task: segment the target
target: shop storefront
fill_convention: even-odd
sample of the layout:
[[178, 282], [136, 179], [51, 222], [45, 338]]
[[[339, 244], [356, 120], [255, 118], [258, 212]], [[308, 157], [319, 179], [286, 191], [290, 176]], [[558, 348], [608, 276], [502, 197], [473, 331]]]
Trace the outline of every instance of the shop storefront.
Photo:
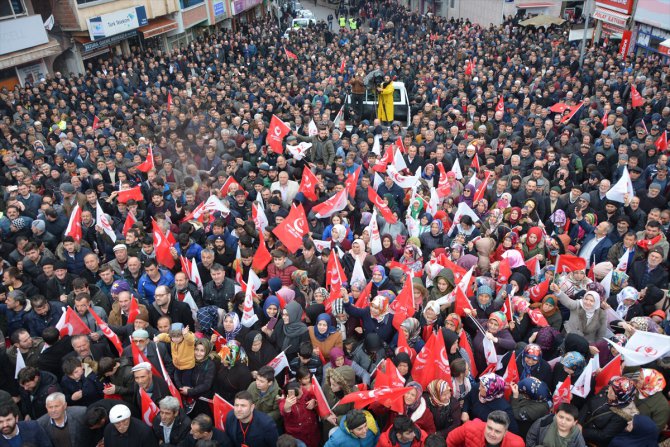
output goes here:
[[636, 24], [635, 31], [636, 36], [634, 48], [637, 54], [644, 52], [655, 55], [659, 55], [666, 58], [670, 58], [670, 10], [666, 1], [660, 0], [638, 0], [634, 18]]
[[246, 23], [262, 17], [263, 11], [259, 6], [263, 3], [263, 0], [234, 0], [231, 2], [232, 14], [239, 23]]
[[595, 40], [606, 39], [622, 39], [624, 33], [629, 27], [634, 0], [597, 0], [595, 9], [593, 13], [593, 17], [596, 21]]

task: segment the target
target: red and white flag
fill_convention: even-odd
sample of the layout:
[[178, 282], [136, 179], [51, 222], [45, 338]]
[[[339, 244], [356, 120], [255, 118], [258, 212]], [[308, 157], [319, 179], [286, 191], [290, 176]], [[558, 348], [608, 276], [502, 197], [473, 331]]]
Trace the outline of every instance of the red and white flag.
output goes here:
[[130, 212], [128, 212], [126, 217], [122, 231], [122, 235], [126, 236], [129, 230], [137, 221], [134, 215]]
[[249, 328], [258, 321], [258, 317], [255, 313], [253, 303], [253, 296], [256, 289], [254, 285], [260, 283], [260, 280], [253, 269], [249, 269], [247, 285], [248, 285], [245, 294], [245, 299], [243, 305], [243, 314], [241, 320], [241, 325], [245, 327]]
[[171, 247], [167, 238], [160, 228], [157, 222], [152, 217], [152, 231], [157, 262], [162, 265], [170, 269], [174, 268], [175, 261], [170, 250]]
[[140, 164], [136, 166], [136, 169], [142, 172], [146, 173], [155, 168], [155, 163], [154, 161], [152, 145], [150, 144], [148, 149], [148, 153], [145, 161], [144, 161]]
[[547, 320], [544, 316], [539, 309], [529, 309], [528, 311], [528, 315], [531, 320], [536, 326], [541, 327], [545, 327], [549, 326], [549, 324]]
[[596, 394], [600, 393], [601, 389], [605, 386], [607, 386], [611, 378], [617, 376], [621, 375], [622, 369], [622, 360], [621, 355], [618, 355], [608, 363], [597, 373], [596, 378], [595, 386], [594, 390]]
[[200, 204], [190, 213], [185, 217], [183, 219], [184, 222], [191, 220], [200, 220], [205, 212], [212, 214], [216, 212], [220, 212], [224, 217], [228, 215], [230, 211], [229, 207], [220, 199], [215, 195], [210, 195], [210, 197], [204, 202]]
[[539, 262], [538, 255], [536, 255], [525, 261], [525, 265], [529, 270], [531, 274], [531, 277], [536, 276], [540, 271], [540, 264]]
[[71, 307], [66, 307], [66, 310], [62, 313], [60, 318], [55, 327], [59, 330], [61, 337], [76, 335], [87, 335], [91, 333], [91, 331], [88, 327]]
[[327, 418], [332, 412], [330, 407], [318, 381], [316, 380], [316, 376], [312, 374], [312, 390], [314, 393], [317, 403], [317, 411], [320, 417], [323, 419]]
[[344, 105], [342, 105], [335, 118], [333, 121], [333, 125], [335, 129], [338, 129], [341, 121], [344, 119]]
[[396, 298], [389, 306], [394, 315], [392, 323], [396, 330], [400, 331], [400, 324], [408, 318], [413, 317], [415, 312], [414, 303], [413, 283], [410, 277], [407, 277], [401, 290]]
[[571, 391], [573, 395], [585, 398], [588, 396], [591, 390], [591, 383], [593, 375], [599, 367], [599, 359], [597, 355], [591, 359], [583, 370], [582, 374], [578, 378], [573, 386]]
[[347, 282], [347, 277], [340, 262], [339, 257], [333, 253], [329, 258], [326, 270], [326, 283], [331, 290], [334, 287], [342, 287], [343, 282]]
[[659, 136], [655, 142], [655, 146], [659, 152], [666, 152], [668, 149], [668, 143], [667, 130], [666, 130]]
[[342, 190], [331, 197], [324, 202], [314, 206], [312, 209], [318, 218], [326, 218], [331, 216], [337, 212], [341, 211], [347, 206], [348, 200], [348, 196], [347, 189], [343, 188]]
[[153, 421], [156, 416], [160, 413], [158, 406], [153, 402], [151, 398], [144, 389], [140, 387], [139, 392], [141, 400], [141, 406], [142, 420], [150, 427], [152, 427]]
[[171, 93], [172, 92], [168, 92], [167, 101], [167, 112], [170, 113], [173, 105], [173, 99]]
[[617, 270], [621, 272], [626, 272], [628, 268], [628, 263], [631, 251], [631, 250], [627, 248], [626, 250], [619, 259], [616, 269]]
[[259, 231], [258, 233], [259, 237], [259, 245], [253, 257], [252, 268], [253, 269], [260, 271], [264, 270], [267, 265], [272, 261], [272, 257], [269, 251], [265, 242], [263, 232]]
[[624, 197], [627, 193], [631, 199], [635, 194], [632, 182], [627, 166], [624, 166], [621, 178], [614, 184], [606, 194], [607, 199], [622, 203], [626, 202]]
[[284, 138], [290, 131], [290, 127], [284, 122], [275, 115], [273, 115], [270, 124], [267, 135], [266, 142], [270, 147], [272, 151], [278, 154], [282, 154], [283, 152], [282, 142]]
[[626, 366], [633, 366], [644, 365], [664, 356], [670, 352], [670, 336], [643, 331], [636, 331], [627, 342], [625, 346], [621, 346], [608, 339], [604, 339], [621, 354]]
[[397, 223], [397, 219], [391, 210], [385, 202], [371, 186], [368, 186], [368, 198], [373, 204], [381, 213], [384, 219], [391, 224]]
[[265, 230], [265, 228], [270, 224], [265, 214], [264, 209], [255, 202], [252, 205], [252, 218], [254, 222], [256, 229], [261, 232]]
[[319, 198], [316, 191], [316, 187], [318, 183], [318, 179], [308, 166], [305, 166], [303, 170], [301, 182], [300, 183], [299, 192], [303, 193], [306, 198], [311, 201], [315, 201]]
[[383, 250], [380, 232], [377, 220], [376, 210], [373, 210], [372, 215], [369, 226], [370, 230], [370, 244], [371, 254], [375, 255]]
[[286, 368], [290, 369], [288, 360], [284, 351], [282, 351], [265, 366], [271, 366], [274, 370], [276, 376], [282, 372]]
[[498, 112], [504, 112], [505, 108], [504, 107], [504, 99], [503, 95], [500, 95], [499, 100], [496, 106], [495, 111]]
[[338, 71], [339, 71], [340, 74], [343, 74], [345, 71], [345, 58], [342, 58], [340, 66]]
[[223, 184], [220, 189], [221, 195], [224, 197], [228, 195], [229, 193], [230, 187], [234, 184], [236, 184], [238, 188], [236, 189], [244, 190], [240, 184], [235, 180], [233, 176], [228, 176], [228, 177]]
[[303, 159], [307, 152], [312, 146], [312, 143], [306, 142], [302, 142], [297, 145], [286, 145], [287, 149], [293, 158], [299, 161]]
[[213, 413], [215, 425], [218, 430], [225, 431], [225, 423], [228, 413], [233, 410], [234, 407], [227, 401], [219, 395], [215, 393], [212, 401]]
[[536, 303], [541, 301], [547, 294], [549, 290], [550, 282], [552, 282], [548, 279], [534, 286], [529, 289], [529, 296], [532, 302]]
[[421, 177], [421, 167], [418, 168], [417, 173], [413, 176], [402, 175], [398, 173], [398, 172], [394, 165], [389, 165], [387, 168], [387, 172], [389, 176], [391, 176], [394, 182], [403, 189], [412, 188], [418, 184]]
[[562, 383], [556, 389], [552, 398], [554, 411], [557, 411], [559, 405], [563, 403], [570, 403], [571, 399], [571, 376], [568, 375]]
[[505, 383], [505, 399], [509, 399], [509, 398], [512, 393], [511, 388], [511, 384], [514, 383], [515, 384], [519, 382], [520, 378], [518, 368], [516, 362], [516, 352], [512, 351], [506, 370], [503, 376]]
[[96, 225], [102, 228], [105, 234], [115, 243], [117, 239], [116, 234], [112, 226], [110, 221], [107, 216], [103, 211], [101, 206], [97, 200], [96, 203]]
[[80, 242], [83, 236], [83, 232], [82, 228], [81, 223], [82, 210], [78, 203], [77, 203], [71, 213], [67, 228], [64, 234], [66, 237], [69, 236], [73, 238], [76, 242]]
[[100, 122], [100, 120], [98, 116], [96, 115], [93, 120], [92, 126], [93, 130], [97, 130], [99, 126]]
[[297, 60], [298, 58], [298, 56], [294, 53], [290, 51], [284, 47], [285, 54], [287, 58]]
[[580, 257], [576, 256], [563, 254], [564, 255], [559, 255], [556, 264], [556, 274], [567, 273], [586, 269], [586, 260]]
[[136, 298], [132, 295], [131, 294], [131, 299], [127, 320], [127, 324], [133, 324], [140, 313], [139, 306], [139, 304]]
[[123, 190], [119, 190], [116, 198], [119, 203], [127, 203], [130, 199], [140, 202], [144, 200], [144, 197], [141, 190], [141, 188], [139, 185], [134, 187]]
[[131, 352], [133, 361], [133, 365], [135, 366], [141, 363], [151, 363], [151, 369], [152, 375], [160, 377], [161, 373], [156, 368], [148, 359], [146, 355], [142, 351], [141, 353], [139, 349], [132, 339], [132, 335], [130, 338]]
[[360, 166], [352, 173], [348, 173], [345, 182], [345, 189], [347, 189], [348, 194], [352, 199], [355, 198], [356, 192], [356, 187], [357, 187], [360, 174], [362, 167]]
[[119, 354], [119, 358], [123, 356], [123, 347], [118, 335], [109, 328], [108, 324], [101, 319], [94, 310], [92, 306], [89, 307], [89, 311], [95, 320], [98, 327], [114, 346]]
[[437, 162], [437, 166], [440, 172], [440, 174], [437, 191], [440, 198], [446, 197], [451, 194], [451, 187], [450, 187], [446, 171], [442, 162]]
[[479, 185], [476, 189], [476, 190], [473, 196], [473, 204], [475, 204], [481, 200], [482, 199], [483, 199], [486, 192], [488, 183], [492, 173], [491, 171], [487, 171], [485, 174], [485, 178], [484, 179]]
[[377, 402], [387, 406], [387, 402], [391, 402], [405, 395], [409, 391], [413, 389], [412, 387], [404, 387], [400, 388], [394, 387], [381, 387], [366, 391], [359, 391], [348, 394], [341, 399], [336, 405], [343, 405], [347, 403], [353, 403], [355, 409], [361, 409], [372, 403]]
[[302, 246], [303, 238], [309, 231], [306, 215], [302, 204], [292, 207], [289, 215], [272, 231], [291, 253], [294, 253]]
[[183, 404], [180, 392], [174, 384], [165, 367], [164, 363], [157, 345], [155, 345], [156, 352], [159, 362], [161, 369], [162, 376], [165, 381], [167, 385], [171, 395], [178, 400], [181, 407], [183, 408]]
[[475, 362], [473, 352], [466, 333], [467, 332], [462, 330], [459, 337], [459, 347], [465, 350], [468, 356], [472, 377], [477, 377], [478, 373]]
[[412, 366], [412, 378], [417, 382], [421, 384], [425, 389], [432, 380], [438, 379], [442, 379], [451, 384], [451, 374], [447, 351], [444, 342], [444, 338], [441, 332], [433, 333], [431, 337], [418, 354]]
[[631, 86], [631, 99], [632, 107], [634, 108], [643, 106], [645, 104], [645, 100], [639, 92], [634, 84], [632, 85]]

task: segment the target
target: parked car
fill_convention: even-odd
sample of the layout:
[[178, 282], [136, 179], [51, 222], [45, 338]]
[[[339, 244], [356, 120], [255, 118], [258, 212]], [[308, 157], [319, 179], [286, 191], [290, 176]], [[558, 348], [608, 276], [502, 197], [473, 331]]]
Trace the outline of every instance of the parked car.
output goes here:
[[[409, 126], [411, 119], [411, 110], [409, 97], [404, 83], [400, 82], [394, 81], [394, 121], [399, 121], [403, 127]], [[377, 110], [378, 102], [376, 92], [373, 87], [366, 89], [366, 95], [363, 102], [363, 113], [361, 120], [366, 119], [372, 122], [377, 116]], [[352, 109], [351, 108], [352, 103], [351, 96], [348, 96], [347, 107], [349, 113], [347, 118], [351, 118]]]

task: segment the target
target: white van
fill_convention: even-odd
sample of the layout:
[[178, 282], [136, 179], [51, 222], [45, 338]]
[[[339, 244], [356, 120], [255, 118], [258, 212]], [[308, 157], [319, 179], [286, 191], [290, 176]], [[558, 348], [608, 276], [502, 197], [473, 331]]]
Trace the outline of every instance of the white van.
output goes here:
[[[399, 121], [402, 127], [407, 127], [411, 122], [411, 110], [409, 97], [404, 82], [393, 81], [394, 93], [393, 97], [394, 105], [394, 121]], [[377, 108], [378, 104], [377, 100], [376, 91], [372, 88], [368, 88], [363, 103], [363, 115], [360, 120], [366, 119], [372, 122], [377, 116]], [[351, 108], [353, 103], [350, 95], [347, 102], [350, 115], [352, 111]]]

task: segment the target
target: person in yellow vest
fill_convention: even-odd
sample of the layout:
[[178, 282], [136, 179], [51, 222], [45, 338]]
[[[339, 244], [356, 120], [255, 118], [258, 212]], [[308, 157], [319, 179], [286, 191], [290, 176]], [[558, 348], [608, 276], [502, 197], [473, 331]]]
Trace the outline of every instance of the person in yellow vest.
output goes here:
[[351, 30], [356, 30], [357, 28], [357, 23], [356, 18], [352, 17], [350, 18], [349, 19], [349, 26]]
[[340, 28], [345, 28], [347, 23], [346, 20], [346, 18], [342, 15], [341, 15], [338, 20], [339, 20], [339, 24]]
[[382, 84], [377, 87], [378, 97], [378, 108], [377, 115], [380, 120], [383, 123], [387, 125], [394, 120], [394, 107], [393, 102], [394, 86], [389, 75], [386, 75]]

